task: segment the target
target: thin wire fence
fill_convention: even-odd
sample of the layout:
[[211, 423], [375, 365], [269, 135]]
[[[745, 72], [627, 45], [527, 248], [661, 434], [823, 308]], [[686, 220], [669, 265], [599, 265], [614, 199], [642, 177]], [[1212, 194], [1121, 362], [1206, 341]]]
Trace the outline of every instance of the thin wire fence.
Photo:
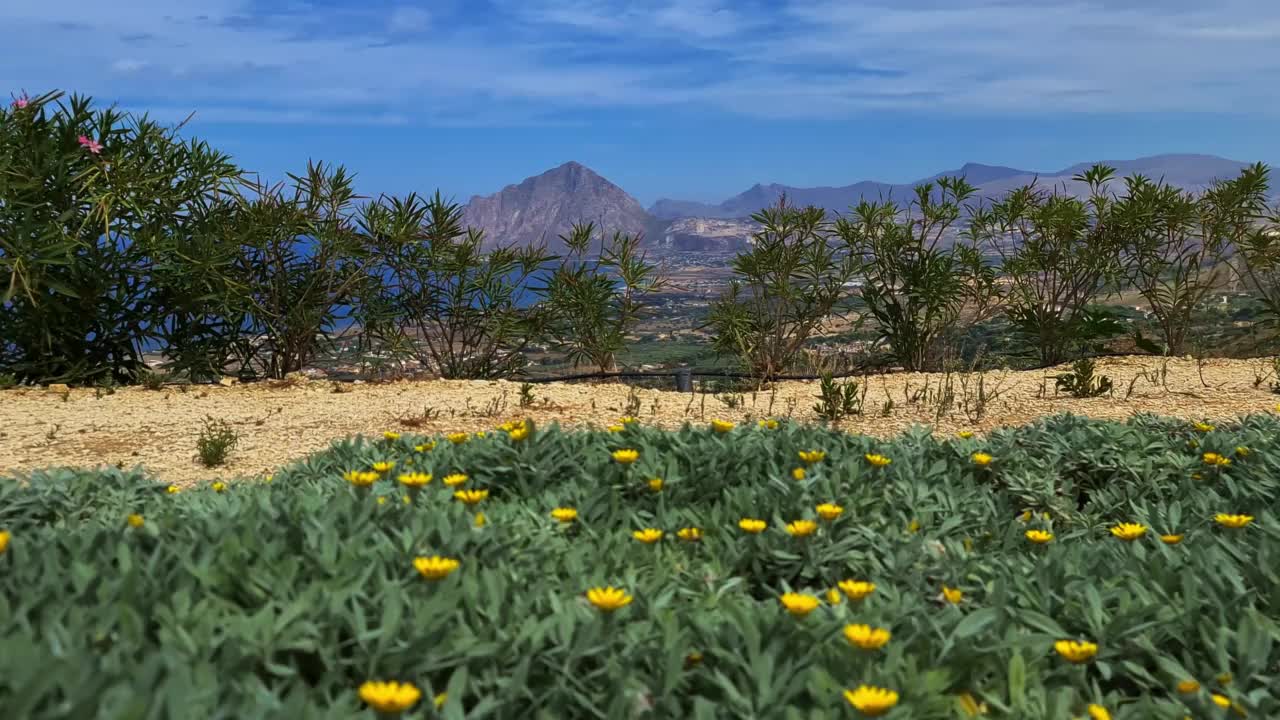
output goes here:
[[[695, 392], [694, 378], [707, 378], [764, 383], [789, 381], [818, 381], [826, 378], [837, 379], [902, 372], [898, 369], [886, 367], [883, 362], [866, 362], [838, 372], [822, 373], [796, 373], [768, 376], [760, 374], [720, 369], [682, 367], [654, 370], [601, 371], [550, 375], [528, 375], [517, 373], [504, 380], [534, 384], [599, 380], [646, 380], [669, 379], [677, 392]], [[342, 383], [367, 382], [380, 378], [371, 378], [369, 372], [355, 371], [325, 370], [323, 380]], [[1103, 352], [1086, 355], [1075, 360], [1134, 356], [1129, 352]], [[1016, 367], [1020, 371], [1038, 371], [1069, 364], [1065, 362]], [[434, 379], [434, 376], [424, 377], [394, 373], [388, 379]], [[242, 382], [268, 382], [269, 378], [252, 378]], [[216, 384], [220, 381], [212, 380], [197, 384]], [[984, 372], [982, 368], [970, 372]]]

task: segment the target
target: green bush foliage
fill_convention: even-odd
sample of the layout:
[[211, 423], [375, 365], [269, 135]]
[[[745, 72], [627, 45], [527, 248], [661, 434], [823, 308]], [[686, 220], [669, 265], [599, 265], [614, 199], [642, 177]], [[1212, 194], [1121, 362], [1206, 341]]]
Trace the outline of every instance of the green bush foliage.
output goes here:
[[752, 248], [733, 259], [733, 276], [727, 293], [712, 305], [707, 324], [714, 334], [713, 345], [720, 354], [737, 358], [749, 371], [767, 379], [785, 373], [797, 360], [806, 341], [820, 330], [821, 324], [849, 298], [847, 286], [857, 275], [857, 264], [850, 254], [831, 241], [829, 226], [822, 208], [788, 206], [784, 196], [775, 207], [767, 208], [751, 217], [762, 226], [753, 236]]
[[[171, 336], [177, 308], [171, 299], [201, 267], [217, 261], [201, 238], [226, 208], [225, 197], [236, 192], [240, 173], [228, 156], [197, 140], [180, 139], [177, 130], [109, 108], [94, 110], [90, 98], [51, 93], [33, 99], [24, 107], [0, 106], [0, 369], [30, 383], [71, 382], [91, 385], [103, 379], [132, 383], [145, 369], [140, 357], [146, 344]], [[151, 270], [180, 266], [178, 273]], [[175, 321], [203, 322], [198, 316]]]
[[371, 263], [358, 302], [357, 316], [363, 329], [387, 346], [418, 360], [423, 366], [433, 368], [443, 377], [481, 379], [508, 377], [524, 366], [523, 350], [546, 332], [551, 312], [539, 304], [521, 304], [522, 294], [533, 292], [535, 279], [545, 264], [556, 259], [543, 245], [486, 244], [482, 232], [463, 226], [463, 208], [437, 194], [425, 201], [414, 196], [367, 207], [362, 222]]
[[1117, 235], [1124, 254], [1123, 266], [1127, 282], [1138, 291], [1151, 307], [1161, 339], [1171, 355], [1182, 355], [1186, 350], [1193, 311], [1216, 289], [1220, 289], [1230, 272], [1224, 261], [1233, 253], [1249, 249], [1249, 239], [1257, 237], [1259, 221], [1264, 215], [1269, 187], [1269, 169], [1260, 162], [1243, 170], [1236, 178], [1218, 181], [1204, 193], [1199, 195], [1138, 175], [1125, 178], [1125, 192], [1114, 205], [1111, 231]]
[[846, 418], [856, 415], [861, 415], [868, 387], [866, 383], [860, 383], [856, 380], [846, 380], [838, 382], [829, 374], [823, 374], [820, 378], [818, 401], [813, 407], [814, 412], [824, 421], [831, 423], [838, 423]]
[[1097, 373], [1095, 360], [1089, 358], [1083, 358], [1072, 363], [1070, 372], [1058, 375], [1055, 379], [1055, 388], [1066, 392], [1076, 398], [1085, 398], [1098, 397], [1110, 393], [1113, 388], [1113, 381], [1107, 376]]
[[305, 368], [321, 347], [326, 334], [346, 314], [340, 309], [354, 298], [370, 260], [361, 250], [361, 237], [356, 220], [359, 211], [352, 176], [345, 168], [310, 162], [304, 175], [289, 175], [289, 182], [272, 185], [256, 181], [251, 199], [239, 204], [222, 231], [240, 250], [228, 278], [235, 288], [236, 336], [248, 342], [240, 342], [242, 374], [279, 378]]
[[653, 263], [648, 262], [641, 246], [641, 236], [615, 232], [611, 238], [600, 237], [598, 247], [593, 254], [595, 223], [574, 224], [569, 235], [560, 238], [567, 247], [567, 255], [551, 274], [541, 291], [551, 315], [550, 336], [575, 366], [586, 362], [603, 372], [617, 370], [617, 356], [625, 347], [625, 337], [649, 308], [645, 298], [665, 286], [665, 280]]
[[1280, 205], [1261, 213], [1261, 222], [1243, 235], [1237, 243], [1239, 254], [1231, 264], [1232, 273], [1259, 299], [1264, 311], [1260, 319], [1272, 329], [1280, 326]]
[[206, 417], [201, 433], [196, 442], [197, 457], [205, 467], [216, 467], [224, 464], [229, 454], [239, 444], [239, 435], [227, 421], [210, 417]]
[[835, 231], [857, 261], [863, 282], [860, 297], [898, 362], [907, 370], [937, 369], [940, 365], [940, 343], [959, 335], [959, 324], [967, 309], [969, 321], [988, 315], [996, 296], [995, 269], [985, 261], [976, 245], [957, 242], [948, 246], [943, 239], [962, 217], [965, 205], [977, 190], [962, 178], [951, 177], [915, 187], [915, 197], [905, 208], [892, 201], [873, 202], [863, 201], [836, 222]]
[[1004, 310], [1016, 332], [1033, 347], [1041, 363], [1054, 366], [1094, 343], [1120, 331], [1120, 325], [1091, 306], [1102, 293], [1115, 288], [1120, 270], [1117, 258], [1121, 248], [1119, 234], [1113, 231], [1108, 216], [1114, 204], [1104, 189], [1114, 170], [1097, 165], [1072, 179], [1087, 184], [1091, 193], [1087, 201], [1030, 185], [1018, 188], [988, 208], [975, 209], [967, 232], [977, 244], [1000, 258], [1000, 274], [1010, 282], [1004, 297]]
[[[867, 683], [899, 693], [889, 718], [961, 718], [981, 705], [992, 718], [1072, 718], [1096, 703], [1120, 720], [1228, 717], [1217, 701], [1255, 718], [1280, 717], [1279, 420], [1257, 415], [1220, 428], [1142, 416], [1120, 425], [1065, 416], [983, 437], [938, 438], [920, 429], [886, 441], [786, 423], [660, 431], [631, 423], [618, 433], [562, 431], [518, 425], [480, 436], [352, 438], [264, 479], [169, 491], [136, 471], [53, 471], [0, 485], [0, 527], [8, 533], [0, 559], [0, 706], [14, 718], [247, 717], [332, 718], [373, 717], [356, 695], [366, 680], [410, 681], [424, 693], [410, 717], [481, 718], [818, 718], [855, 716], [842, 692]], [[633, 601], [610, 614], [596, 610], [583, 594], [599, 585], [624, 589]], [[889, 641], [876, 651], [854, 647], [844, 632], [853, 623], [888, 629]], [[1074, 665], [1054, 650], [1066, 638], [1097, 643], [1096, 656]], [[456, 558], [459, 567], [432, 581], [415, 569], [415, 557]], [[812, 613], [792, 615], [779, 600], [788, 591], [814, 597]], [[875, 591], [857, 601], [838, 590], [845, 579], [874, 582]], [[1234, 530], [1214, 521], [1219, 513], [1252, 515], [1254, 521]], [[400, 473], [432, 473], [417, 490], [397, 483]], [[467, 489], [489, 491], [474, 507], [454, 499]], [[1146, 532], [1126, 542], [1119, 524], [1140, 523]], [[758, 535], [739, 528], [744, 517], [766, 523]], [[636, 539], [645, 527], [664, 531], [652, 544]], [[566, 523], [550, 516], [554, 507], [577, 510]], [[1032, 543], [1028, 531], [1052, 533], [1047, 544]], [[467, 478], [452, 488], [443, 480], [459, 472]]]

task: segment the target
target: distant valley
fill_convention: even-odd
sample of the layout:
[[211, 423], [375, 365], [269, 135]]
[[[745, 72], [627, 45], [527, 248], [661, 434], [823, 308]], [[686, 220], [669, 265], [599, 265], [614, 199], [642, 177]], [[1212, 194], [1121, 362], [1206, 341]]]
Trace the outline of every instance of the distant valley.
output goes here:
[[[1029, 182], [1081, 197], [1087, 195], [1087, 186], [1070, 178], [1094, 164], [1087, 161], [1058, 170], [1043, 172], [973, 163], [903, 184], [865, 180], [838, 187], [795, 187], [773, 183], [758, 184], [717, 204], [662, 198], [646, 209], [626, 191], [580, 163], [570, 161], [491, 195], [472, 197], [465, 207], [468, 225], [482, 229], [492, 243], [534, 243], [544, 238], [555, 251], [563, 248], [557, 236], [568, 233], [574, 221], [592, 221], [607, 232], [643, 233], [653, 248], [682, 252], [731, 252], [745, 245], [756, 228], [749, 216], [787, 196], [791, 204], [820, 206], [830, 213], [843, 213], [862, 200], [892, 199], [904, 203], [914, 194], [914, 186], [946, 176], [962, 176], [978, 189], [980, 199], [996, 199]], [[1215, 180], [1233, 177], [1249, 163], [1209, 155], [1167, 154], [1128, 160], [1105, 160], [1121, 177], [1138, 173], [1196, 192], [1208, 188]]]

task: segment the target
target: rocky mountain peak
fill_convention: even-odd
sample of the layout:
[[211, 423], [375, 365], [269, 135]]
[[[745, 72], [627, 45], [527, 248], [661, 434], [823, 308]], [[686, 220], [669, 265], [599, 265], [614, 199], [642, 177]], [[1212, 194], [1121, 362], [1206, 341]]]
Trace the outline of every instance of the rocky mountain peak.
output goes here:
[[483, 230], [489, 243], [509, 243], [530, 244], [545, 239], [553, 252], [564, 249], [558, 236], [568, 234], [574, 222], [594, 222], [604, 232], [644, 233], [650, 218], [639, 202], [613, 183], [579, 162], [570, 161], [510, 186], [492, 195], [472, 197], [466, 208], [465, 220], [468, 225]]

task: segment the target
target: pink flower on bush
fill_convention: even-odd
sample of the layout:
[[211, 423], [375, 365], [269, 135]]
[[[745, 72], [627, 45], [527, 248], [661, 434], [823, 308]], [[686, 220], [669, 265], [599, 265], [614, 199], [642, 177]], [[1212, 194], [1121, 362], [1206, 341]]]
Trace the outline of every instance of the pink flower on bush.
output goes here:
[[12, 103], [12, 108], [17, 109], [21, 109], [26, 108], [29, 104], [29, 97], [25, 93], [20, 97], [15, 98]]
[[100, 154], [102, 148], [101, 144], [81, 134], [78, 139], [79, 144], [93, 154]]

